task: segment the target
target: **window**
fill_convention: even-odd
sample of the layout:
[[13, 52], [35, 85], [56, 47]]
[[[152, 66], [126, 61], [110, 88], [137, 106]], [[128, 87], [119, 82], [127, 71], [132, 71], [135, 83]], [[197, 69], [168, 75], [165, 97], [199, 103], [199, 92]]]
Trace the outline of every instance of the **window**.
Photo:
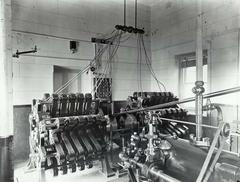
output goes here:
[[[180, 99], [191, 97], [195, 96], [196, 95], [192, 92], [192, 88], [195, 86], [196, 76], [196, 58], [195, 53], [188, 53], [190, 54], [186, 54], [177, 56], [177, 60], [179, 61], [179, 93]], [[207, 51], [203, 51], [203, 78], [205, 91], [207, 88], [207, 74], [208, 70], [207, 59]], [[185, 107], [193, 107], [195, 106], [195, 102], [192, 102], [184, 104]]]

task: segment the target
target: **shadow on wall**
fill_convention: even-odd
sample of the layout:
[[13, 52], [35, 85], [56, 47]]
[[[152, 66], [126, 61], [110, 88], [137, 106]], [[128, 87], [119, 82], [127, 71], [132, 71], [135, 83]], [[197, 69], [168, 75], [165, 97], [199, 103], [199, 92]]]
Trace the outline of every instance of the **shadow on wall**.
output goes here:
[[14, 106], [13, 110], [14, 114], [14, 130], [13, 149], [13, 162], [16, 163], [22, 162], [27, 160], [28, 159], [30, 150], [29, 149], [29, 124], [28, 117], [31, 110], [31, 105], [21, 105], [19, 106]]

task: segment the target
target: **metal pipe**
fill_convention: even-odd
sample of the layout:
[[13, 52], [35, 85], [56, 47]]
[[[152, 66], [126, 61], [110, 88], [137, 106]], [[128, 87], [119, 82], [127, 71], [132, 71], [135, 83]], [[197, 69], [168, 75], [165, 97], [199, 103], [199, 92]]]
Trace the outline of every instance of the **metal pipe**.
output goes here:
[[197, 0], [198, 15], [197, 16], [197, 25], [196, 42], [196, 81], [203, 81], [203, 63], [202, 46], [202, 0]]
[[[93, 43], [89, 40], [77, 39], [73, 37], [65, 37], [59, 36], [48, 34], [39, 33], [27, 31], [18, 30], [16, 29], [12, 29], [12, 32], [16, 33], [27, 34], [32, 35], [41, 36], [49, 38], [49, 37], [52, 38], [64, 40], [75, 40], [80, 42]], [[93, 31], [92, 33], [94, 34]]]
[[93, 60], [91, 59], [85, 59], [79, 58], [69, 57], [65, 57], [51, 56], [40, 55], [38, 54], [39, 55], [30, 54], [28, 55], [23, 55], [21, 56], [28, 57], [33, 57], [48, 58], [54, 59], [69, 60], [74, 60], [85, 61], [88, 62]]
[[[158, 117], [159, 119], [170, 122], [174, 122], [184, 124], [196, 126], [198, 125], [195, 123], [193, 123], [185, 121], [170, 119], [166, 118]], [[209, 125], [202, 124], [201, 126], [203, 127], [215, 129], [218, 129], [218, 127]]]
[[[201, 140], [202, 136], [202, 128], [201, 124], [202, 126], [203, 110], [202, 111], [203, 104], [203, 97], [201, 89], [202, 90], [204, 90], [202, 86], [200, 85], [199, 87], [197, 84], [200, 83], [204, 83], [202, 82], [196, 82], [196, 89], [196, 90], [200, 90], [194, 94], [196, 94], [195, 106], [196, 122], [196, 140], [199, 141]], [[198, 87], [200, 88], [197, 88]]]
[[238, 87], [233, 87], [231, 88], [218, 91], [209, 93], [204, 95], [203, 96], [204, 100], [206, 98], [210, 98], [220, 96], [229, 94], [233, 93], [238, 92], [240, 91], [240, 86], [236, 86]]
[[124, 26], [126, 26], [126, 0], [124, 0]]
[[[240, 71], [240, 28], [238, 31], [238, 55], [237, 68], [237, 72], [239, 75]], [[239, 107], [237, 104], [237, 120], [239, 120], [239, 110], [240, 112]], [[239, 146], [238, 147], [239, 143], [239, 137], [237, 137], [237, 147], [236, 145], [237, 149], [237, 153], [238, 152]], [[237, 77], [237, 83], [239, 86], [240, 82], [239, 76], [237, 76]], [[239, 95], [237, 98], [237, 102], [239, 103], [240, 99]], [[232, 148], [232, 143], [230, 143], [230, 148]], [[237, 125], [237, 130], [239, 127], [239, 125]]]
[[195, 87], [193, 90], [193, 91], [196, 95], [195, 105], [196, 121], [197, 124], [196, 129], [196, 140], [199, 141], [201, 140], [202, 136], [202, 121], [203, 113], [202, 109], [203, 103], [203, 99], [202, 94], [204, 91], [203, 84], [204, 86], [203, 77], [203, 65], [202, 46], [202, 0], [197, 0], [198, 13], [197, 20], [197, 25], [196, 44], [196, 80]]
[[[137, 28], [137, 0], [135, 0], [135, 28]], [[141, 63], [140, 62], [140, 64], [141, 64]]]
[[160, 177], [158, 178], [166, 181], [169, 182], [181, 182], [181, 181], [170, 176], [164, 173], [160, 170], [157, 170], [153, 168], [150, 168], [144, 164], [138, 162], [133, 159], [130, 159], [130, 162], [133, 163], [142, 169], [148, 169], [148, 172], [146, 173], [149, 173], [157, 177]]
[[159, 178], [168, 182], [180, 182], [180, 180], [178, 180], [164, 173], [159, 170], [156, 171], [152, 169], [148, 171], [150, 172], [150, 173], [155, 176], [159, 177]]
[[24, 51], [20, 52], [17, 50], [17, 51], [14, 55], [13, 53], [13, 57], [19, 58], [19, 55], [32, 53], [36, 53], [37, 51], [37, 46], [35, 46], [33, 50], [28, 51]]
[[90, 116], [88, 115], [84, 115], [74, 116], [70, 116], [56, 117], [50, 119], [53, 120], [61, 120], [59, 121], [64, 120], [72, 120], [70, 119], [74, 120], [78, 120], [85, 119], [92, 117], [91, 118], [103, 117], [102, 116], [98, 114], [94, 114]]
[[[154, 168], [148, 168], [150, 167], [146, 165], [138, 162], [134, 159], [130, 158], [123, 153], [120, 153], [119, 158], [123, 161], [131, 163], [129, 164], [134, 164], [140, 168], [141, 168], [141, 169], [145, 174], [146, 175], [150, 174], [149, 173], [164, 180], [168, 182], [181, 182], [181, 181], [170, 176], [166, 174], [159, 170], [157, 170]], [[147, 177], [149, 176], [145, 176]]]
[[[176, 105], [190, 102], [195, 101], [195, 97], [189, 97], [191, 98], [186, 98], [181, 100], [169, 102], [167, 103], [156, 105], [144, 108], [138, 109], [136, 109], [119, 113], [115, 113], [112, 115], [116, 116], [119, 115], [132, 113], [144, 111], [149, 110], [154, 110], [159, 109]], [[233, 93], [238, 92], [240, 91], [240, 86], [236, 87], [235, 87], [228, 89], [222, 90], [210, 93], [203, 95], [203, 99], [215, 97], [229, 94]]]

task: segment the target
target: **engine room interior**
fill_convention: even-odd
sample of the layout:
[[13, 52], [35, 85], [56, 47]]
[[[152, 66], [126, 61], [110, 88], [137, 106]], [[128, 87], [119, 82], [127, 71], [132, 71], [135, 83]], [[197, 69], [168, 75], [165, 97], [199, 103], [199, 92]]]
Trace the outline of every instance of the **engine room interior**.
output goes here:
[[240, 0], [234, 0], [27, 0], [0, 0], [0, 93], [1, 97], [0, 112], [0, 182], [92, 182], [96, 181], [109, 182], [240, 182], [240, 107]]

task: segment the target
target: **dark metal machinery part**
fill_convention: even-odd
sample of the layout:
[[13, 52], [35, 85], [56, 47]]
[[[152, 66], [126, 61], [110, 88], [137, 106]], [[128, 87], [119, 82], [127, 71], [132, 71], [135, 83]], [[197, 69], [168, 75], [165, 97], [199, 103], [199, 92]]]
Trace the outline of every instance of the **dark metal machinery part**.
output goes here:
[[77, 154], [77, 160], [76, 158], [77, 164], [77, 166], [81, 168], [79, 169], [82, 170], [85, 168], [84, 161], [85, 156], [84, 158], [84, 156], [85, 152], [83, 147], [79, 141], [76, 136], [73, 132], [74, 131], [70, 131], [68, 134], [69, 139], [74, 149], [76, 154]]
[[[103, 123], [107, 123], [105, 118], [90, 114], [92, 99], [90, 95], [77, 94], [75, 95], [53, 95], [49, 115], [54, 124], [58, 122], [58, 128], [52, 128], [53, 132], [59, 133], [57, 138], [53, 137], [55, 141], [54, 148], [49, 154], [48, 150], [46, 155], [51, 156], [47, 160], [52, 160], [51, 169], [52, 167], [57, 175], [57, 169], [60, 169], [65, 174], [69, 168], [74, 172], [74, 168], [73, 163], [82, 169], [87, 165], [88, 167], [92, 167], [92, 160], [104, 154], [105, 150], [98, 138], [99, 131], [103, 133], [102, 130]], [[156, 167], [148, 165], [150, 177], [154, 179], [161, 176], [170, 179], [171, 175], [175, 179], [188, 182], [196, 180], [204, 160], [207, 154], [204, 150], [198, 148], [183, 140], [177, 140], [167, 139], [173, 147], [170, 151], [165, 151], [168, 155], [165, 161], [165, 167], [159, 170], [158, 166]], [[184, 118], [184, 111], [176, 107], [176, 104], [192, 101], [192, 97], [183, 101], [175, 101], [145, 108], [127, 111], [116, 115], [117, 116], [127, 115], [125, 116], [123, 124], [116, 121], [117, 126], [109, 128], [115, 128], [116, 130], [127, 129], [132, 129], [136, 126], [139, 127], [139, 121], [145, 119], [135, 114], [143, 111], [155, 108], [163, 108], [157, 111], [160, 117], [168, 116], [171, 119], [175, 119], [171, 116], [176, 116], [176, 120]], [[234, 163], [238, 158], [225, 153], [220, 156], [218, 168], [218, 171], [227, 168], [230, 172], [232, 168], [236, 171], [239, 169], [239, 165]], [[172, 135], [181, 135], [187, 133], [185, 124], [180, 125], [170, 121], [165, 129]], [[232, 93], [240, 90], [240, 88], [235, 88], [233, 89], [209, 94], [204, 97], [217, 96], [226, 93]], [[209, 179], [215, 182], [217, 180], [215, 171]], [[237, 178], [237, 173], [231, 174], [228, 173], [229, 179]], [[164, 99], [151, 100], [155, 104], [164, 100]], [[59, 157], [54, 158], [52, 155], [55, 151]], [[41, 114], [39, 118], [44, 120]], [[84, 114], [88, 116], [82, 116], [81, 114]], [[48, 143], [44, 143], [44, 145], [48, 145]], [[168, 108], [172, 106], [175, 108]], [[51, 130], [51, 127], [47, 128]]]
[[63, 133], [63, 132], [59, 134], [59, 138], [61, 138], [60, 141], [61, 139], [61, 143], [65, 151], [65, 154], [67, 154], [66, 157], [68, 161], [73, 161], [75, 158], [75, 153], [73, 148], [70, 142], [65, 133]]
[[[54, 138], [55, 142], [55, 149], [59, 158], [57, 159], [56, 157], [56, 161], [58, 161], [57, 164], [57, 166], [53, 166], [54, 176], [55, 174], [56, 169], [59, 169], [56, 167], [59, 165], [61, 165], [62, 174], [66, 174], [67, 172], [67, 165], [66, 167], [67, 161], [66, 156], [64, 152], [64, 149], [63, 149], [61, 144], [60, 143], [59, 138], [57, 136]], [[45, 169], [47, 169], [50, 167], [46, 165], [45, 164]]]
[[[173, 146], [175, 151], [173, 152], [171, 157], [166, 161], [166, 169], [163, 171], [167, 174], [173, 176], [182, 181], [190, 182], [192, 181], [196, 181], [202, 167], [204, 161], [207, 155], [207, 152], [199, 148], [192, 145], [188, 142], [183, 140], [174, 140], [168, 139], [168, 140]], [[233, 155], [223, 152], [220, 156], [219, 160], [218, 161], [220, 167], [221, 165], [222, 164], [227, 163], [228, 165], [233, 166], [239, 170], [240, 170], [240, 162], [235, 162], [240, 160], [237, 156]], [[214, 172], [209, 180], [210, 181], [215, 182], [219, 181], [219, 180], [216, 175], [215, 170]], [[231, 176], [231, 180], [228, 181], [240, 180], [239, 176], [239, 172]], [[223, 181], [227, 179], [224, 176], [220, 181]], [[231, 171], [230, 167], [227, 171]], [[215, 156], [215, 152], [214, 155], [212, 156]]]
[[[163, 174], [164, 173], [166, 178], [169, 178], [166, 181], [178, 181], [191, 182], [196, 181], [199, 174], [204, 161], [207, 155], [207, 151], [199, 148], [192, 145], [188, 141], [180, 139], [176, 140], [172, 139], [167, 139], [167, 141], [171, 143], [172, 147], [171, 151], [169, 152], [169, 156], [164, 166], [158, 165], [157, 163], [155, 164], [158, 170], [154, 172], [153, 169], [146, 165], [138, 162], [133, 159], [127, 158], [122, 160], [128, 160], [132, 162], [142, 168], [145, 172], [150, 171], [156, 177], [157, 173]], [[222, 181], [237, 182], [240, 180], [240, 162], [235, 163], [240, 159], [236, 156], [223, 152], [220, 157], [218, 161], [218, 165], [216, 167], [209, 180], [209, 182], [218, 182]], [[150, 176], [149, 172], [145, 173], [147, 178], [156, 179]], [[221, 178], [219, 178], [220, 173], [224, 170], [225, 175], [221, 174]], [[163, 179], [163, 175], [158, 176]], [[170, 179], [170, 176], [173, 180]]]
[[[56, 94], [52, 94], [52, 103], [48, 103], [51, 105], [51, 117], [58, 117], [71, 116], [84, 115], [82, 114], [88, 115], [91, 113], [90, 112], [92, 101], [92, 95], [90, 94], [85, 94], [85, 96], [81, 93], [77, 93], [79, 94], [67, 94], [69, 95], [63, 94], [60, 95]], [[98, 104], [98, 102], [96, 105], [97, 108]]]
[[84, 95], [80, 93], [81, 94], [77, 94], [76, 97], [77, 97], [76, 108], [76, 114], [78, 115], [82, 115], [83, 113], [83, 107], [84, 99]]
[[[80, 170], [84, 170], [86, 165], [90, 169], [93, 165], [93, 160], [100, 159], [106, 146], [101, 144], [104, 139], [103, 132], [102, 130], [106, 129], [107, 119], [98, 113], [99, 102], [94, 107], [92, 102], [97, 102], [99, 101], [92, 101], [92, 97], [90, 93], [85, 95], [85, 98], [83, 94], [71, 94], [67, 95], [63, 94], [59, 95], [53, 94], [51, 99], [48, 99], [50, 94], [45, 94], [45, 100], [35, 101], [33, 107], [30, 119], [32, 134], [37, 135], [40, 130], [40, 142], [42, 152], [45, 162], [40, 163], [44, 169], [53, 169], [54, 175], [58, 175], [59, 171], [65, 174], [69, 171], [74, 173], [77, 169], [78, 166]], [[36, 147], [39, 143], [36, 139]], [[33, 147], [31, 151], [36, 151]], [[41, 127], [41, 131], [39, 128], [36, 127]], [[37, 133], [33, 132], [37, 131]]]
[[[189, 182], [198, 181], [202, 173], [204, 178], [201, 177], [201, 180], [212, 182], [224, 181], [238, 182], [240, 179], [240, 161], [238, 156], [228, 153], [222, 151], [223, 143], [225, 140], [222, 140], [218, 150], [214, 151], [217, 140], [221, 136], [225, 139], [229, 134], [229, 124], [225, 123], [221, 123], [215, 135], [214, 140], [209, 150], [195, 146], [191, 141], [182, 139], [177, 139], [161, 136], [156, 129], [157, 118], [157, 114], [149, 112], [149, 118], [148, 123], [149, 129], [148, 133], [142, 132], [140, 134], [134, 133], [131, 137], [129, 145], [125, 146], [119, 156], [123, 163], [123, 167], [132, 168], [134, 172], [137, 166], [141, 169], [141, 174], [145, 176], [149, 180], [154, 181], [158, 181], [160, 180], [174, 182], [180, 181]], [[222, 179], [219, 179], [219, 172], [225, 168], [225, 176], [221, 175]], [[129, 176], [135, 176], [134, 175], [129, 169]]]
[[92, 154], [94, 150], [93, 149], [93, 148], [89, 142], [85, 134], [85, 132], [78, 131], [79, 140], [82, 141], [83, 144], [86, 148], [88, 154]]
[[92, 95], [90, 94], [85, 94], [85, 98], [84, 109], [84, 114], [90, 114], [90, 109], [92, 101]]
[[[147, 124], [144, 122], [146, 114], [146, 112], [138, 112], [131, 113], [132, 110], [137, 111], [136, 107], [137, 108], [153, 106], [159, 104], [165, 104], [169, 102], [176, 101], [179, 99], [173, 95], [175, 94], [168, 92], [134, 92], [132, 96], [128, 97], [128, 103], [125, 109], [128, 111], [120, 113], [116, 115], [113, 114], [113, 117], [110, 117], [111, 121], [109, 128], [113, 131], [127, 131], [132, 130], [137, 131], [142, 128]], [[188, 126], [184, 125], [186, 124], [171, 122], [167, 122], [164, 120], [159, 120], [159, 125], [158, 129], [165, 134], [169, 134], [173, 136], [185, 138], [188, 136], [189, 132]], [[183, 109], [176, 105], [171, 105], [173, 106], [165, 108], [156, 111], [161, 118], [166, 118], [178, 120], [187, 120], [187, 111]]]
[[[170, 134], [170, 135], [179, 137], [183, 138], [187, 136], [188, 136], [188, 127], [184, 124], [180, 123], [178, 124], [174, 122], [174, 120], [185, 120], [186, 118], [186, 111], [182, 109], [178, 108], [169, 108], [167, 109], [163, 109], [160, 111], [158, 111], [158, 113], [161, 117], [162, 118], [164, 117], [165, 119], [170, 118], [174, 119], [173, 120], [173, 122], [168, 122], [163, 119], [164, 120], [159, 120], [158, 129], [165, 134]], [[139, 122], [139, 120], [143, 120], [145, 119], [145, 115], [144, 113], [136, 115], [134, 114], [127, 114], [117, 117], [115, 117], [111, 118], [111, 126], [109, 126], [109, 130], [115, 131], [134, 130], [141, 128], [145, 126], [145, 122]], [[184, 122], [188, 123], [187, 121]]]
[[[184, 99], [178, 101], [174, 101], [162, 104], [152, 106], [144, 108], [131, 110], [122, 112], [120, 113], [115, 113], [112, 115], [116, 116], [119, 115], [139, 112], [144, 111], [154, 110], [164, 108], [170, 107], [176, 105], [195, 101], [195, 97], [192, 97]], [[225, 95], [233, 93], [238, 92], [240, 91], [240, 87], [233, 87], [233, 88], [222, 90], [215, 92], [210, 93], [203, 95], [203, 98], [210, 98]]]
[[70, 115], [70, 116], [75, 114], [75, 110], [76, 100], [76, 95], [74, 94], [69, 94], [69, 98], [68, 111], [68, 115]]
[[89, 139], [91, 144], [94, 148], [99, 155], [102, 151], [102, 148], [96, 139], [93, 134], [89, 129], [87, 132], [87, 135]]
[[63, 94], [61, 95], [60, 96], [60, 100], [59, 98], [60, 104], [60, 109], [59, 107], [60, 115], [60, 116], [64, 116], [68, 115], [68, 111], [67, 104], [68, 99], [67, 95]]

